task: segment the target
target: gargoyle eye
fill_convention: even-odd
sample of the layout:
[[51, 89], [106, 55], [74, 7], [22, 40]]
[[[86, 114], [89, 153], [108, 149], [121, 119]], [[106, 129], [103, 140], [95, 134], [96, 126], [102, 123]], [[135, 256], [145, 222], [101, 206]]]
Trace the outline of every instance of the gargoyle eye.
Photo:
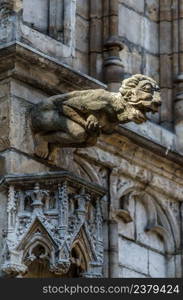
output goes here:
[[141, 88], [141, 89], [146, 92], [151, 93], [152, 93], [154, 89], [153, 88], [151, 84], [147, 84], [145, 85]]

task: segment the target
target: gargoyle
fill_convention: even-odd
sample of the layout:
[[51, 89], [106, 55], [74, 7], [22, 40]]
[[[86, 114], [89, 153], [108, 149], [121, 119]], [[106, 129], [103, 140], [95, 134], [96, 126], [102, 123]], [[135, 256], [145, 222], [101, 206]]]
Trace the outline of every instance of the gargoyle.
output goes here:
[[31, 119], [32, 129], [35, 136], [36, 142], [35, 154], [40, 157], [46, 159], [53, 150], [55, 146], [60, 147], [86, 147], [95, 145], [100, 134], [111, 134], [115, 128], [119, 123], [125, 123], [133, 121], [138, 124], [145, 122], [147, 120], [146, 113], [151, 112], [156, 113], [161, 104], [160, 95], [160, 90], [156, 82], [152, 79], [144, 75], [137, 74], [123, 81], [118, 93], [109, 92], [103, 89], [75, 91], [68, 93], [54, 96], [49, 98], [45, 101], [34, 106], [31, 111]]

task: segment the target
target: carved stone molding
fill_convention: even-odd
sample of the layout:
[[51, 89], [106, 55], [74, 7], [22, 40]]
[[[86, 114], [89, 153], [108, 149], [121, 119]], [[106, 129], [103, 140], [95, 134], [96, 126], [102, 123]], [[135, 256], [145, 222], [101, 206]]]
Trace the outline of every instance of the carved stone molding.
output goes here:
[[8, 190], [7, 216], [8, 224], [5, 230], [2, 271], [12, 276], [24, 276], [33, 262], [36, 262], [48, 265], [49, 271], [57, 276], [66, 276], [74, 265], [77, 270], [79, 277], [102, 277], [103, 255], [103, 228], [102, 199], [105, 193], [103, 188], [88, 183], [78, 178], [67, 172], [58, 172], [60, 173], [41, 174], [33, 176], [9, 176], [4, 179], [1, 188]]

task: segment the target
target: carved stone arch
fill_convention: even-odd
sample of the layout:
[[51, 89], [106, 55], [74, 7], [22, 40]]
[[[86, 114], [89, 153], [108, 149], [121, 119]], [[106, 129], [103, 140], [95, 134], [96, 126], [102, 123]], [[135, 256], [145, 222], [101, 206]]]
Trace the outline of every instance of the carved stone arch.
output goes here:
[[[161, 197], [156, 197], [152, 194], [154, 193], [150, 193], [151, 197], [154, 199], [154, 203], [156, 203], [156, 208], [159, 219], [158, 221], [161, 222], [161, 226], [163, 226], [165, 230], [166, 231], [164, 231], [167, 243], [167, 249], [170, 252], [178, 250], [180, 246], [180, 234], [176, 219], [171, 210], [167, 205], [166, 207]], [[171, 237], [172, 241], [172, 243], [170, 242], [169, 237]], [[174, 244], [174, 248], [172, 247]]]
[[73, 244], [71, 252], [71, 258], [72, 262], [71, 266], [72, 270], [75, 265], [75, 273], [77, 270], [77, 275], [76, 273], [74, 277], [81, 276], [82, 273], [87, 272], [87, 271], [89, 267], [89, 263], [90, 259], [88, 253], [87, 253], [85, 248], [82, 243], [78, 238]]
[[122, 219], [126, 223], [132, 222], [133, 220], [133, 216], [132, 216], [130, 211], [129, 210], [129, 206], [131, 199], [137, 196], [141, 189], [139, 185], [139, 187], [137, 186], [134, 187], [134, 185], [132, 182], [128, 182], [127, 180], [126, 184], [122, 185], [122, 186], [117, 192], [117, 194], [115, 198], [117, 203], [117, 208], [115, 212], [116, 216], [117, 216]]
[[49, 276], [53, 277], [55, 276], [51, 274], [53, 266], [55, 265], [55, 254], [58, 248], [58, 247], [42, 224], [40, 220], [36, 218], [33, 223], [30, 227], [28, 231], [17, 246], [16, 251], [21, 254], [21, 264], [27, 266], [27, 270], [25, 277], [42, 277], [43, 273], [45, 273]]
[[[35, 250], [40, 251], [39, 258], [41, 259], [45, 259], [49, 261], [52, 259], [52, 251], [54, 251], [54, 249], [53, 245], [49, 243], [48, 238], [47, 240], [44, 236], [34, 235], [30, 242], [30, 243], [27, 244], [23, 252], [23, 261], [26, 265], [30, 263], [35, 259], [39, 257], [36, 257], [36, 255]], [[43, 248], [39, 250], [38, 247]]]
[[130, 213], [128, 207], [130, 199], [134, 198], [139, 201], [143, 204], [147, 212], [148, 222], [145, 227], [145, 232], [153, 232], [157, 234], [163, 238], [165, 245], [165, 251], [170, 254], [174, 252], [179, 248], [180, 242], [180, 236], [178, 227], [174, 216], [169, 207], [166, 207], [160, 197], [156, 197], [151, 191], [145, 191], [139, 187], [135, 186], [131, 186], [126, 189], [122, 188], [118, 193], [118, 201], [124, 204], [117, 210], [116, 215], [122, 218], [126, 223], [131, 222], [133, 218]]
[[[96, 250], [90, 238], [89, 234], [85, 225], [83, 225], [72, 243], [71, 250], [71, 259], [72, 263], [71, 264], [70, 271], [68, 272], [73, 272], [73, 268], [75, 264], [75, 273], [76, 277], [101, 277], [101, 269], [102, 265], [100, 261], [98, 259]], [[78, 264], [78, 268], [76, 268], [77, 263]], [[74, 277], [74, 274], [72, 274], [72, 277]]]
[[170, 208], [164, 204], [163, 199], [162, 201], [161, 196], [155, 196], [153, 192], [149, 190], [148, 191], [148, 192], [142, 190], [142, 191], [136, 193], [137, 197], [144, 205], [146, 209], [148, 216], [148, 223], [146, 227], [146, 231], [156, 232], [158, 234], [162, 237], [165, 243], [165, 248], [167, 253], [172, 253], [179, 249], [180, 243], [180, 235], [176, 220], [174, 215]]
[[[92, 164], [91, 164], [84, 159], [80, 157], [76, 156], [75, 155], [74, 160], [78, 167], [82, 175], [83, 173], [84, 177], [90, 181], [98, 184], [101, 184], [101, 181], [99, 177], [96, 172], [96, 171], [92, 166]], [[77, 171], [78, 173], [78, 170]]]

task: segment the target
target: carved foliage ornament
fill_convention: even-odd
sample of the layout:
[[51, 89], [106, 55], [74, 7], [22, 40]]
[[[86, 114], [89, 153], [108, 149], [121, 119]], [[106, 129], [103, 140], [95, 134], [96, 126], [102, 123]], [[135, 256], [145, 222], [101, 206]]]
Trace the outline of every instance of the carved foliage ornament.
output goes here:
[[30, 114], [32, 127], [36, 143], [35, 154], [40, 157], [46, 159], [54, 150], [55, 146], [62, 147], [87, 147], [95, 144], [100, 134], [111, 134], [115, 128], [119, 123], [125, 123], [133, 121], [138, 124], [145, 122], [147, 120], [146, 113], [151, 112], [156, 113], [161, 103], [160, 96], [160, 91], [156, 82], [151, 78], [144, 75], [137, 74], [123, 81], [122, 85], [118, 93], [114, 93], [101, 89], [91, 90], [75, 91], [68, 93], [54, 96], [38, 104], [33, 107]]
[[12, 276], [23, 275], [29, 270], [29, 266], [34, 262], [39, 263], [47, 263], [50, 272], [58, 276], [65, 276], [73, 266], [77, 266], [80, 270], [78, 276], [91, 277], [102, 277], [103, 253], [103, 223], [101, 199], [105, 192], [98, 191], [84, 184], [78, 183], [76, 179], [68, 180], [64, 177], [58, 175], [57, 179], [42, 180], [35, 183], [28, 180], [24, 186], [18, 180], [9, 186], [7, 210], [8, 218], [8, 224], [7, 233], [5, 238], [3, 255], [4, 261], [3, 265], [1, 266], [2, 270]]

